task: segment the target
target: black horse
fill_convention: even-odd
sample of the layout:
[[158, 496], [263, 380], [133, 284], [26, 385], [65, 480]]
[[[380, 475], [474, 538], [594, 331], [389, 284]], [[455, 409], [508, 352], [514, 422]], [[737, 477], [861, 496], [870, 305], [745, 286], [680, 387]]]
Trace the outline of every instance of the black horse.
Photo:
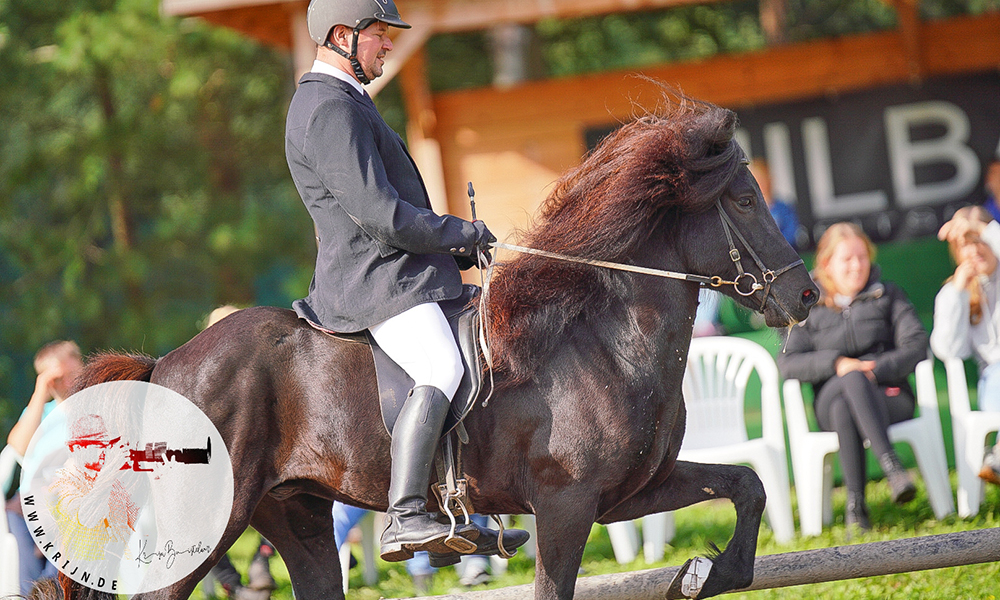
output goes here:
[[[737, 119], [731, 111], [682, 97], [616, 131], [559, 182], [523, 239], [526, 246], [567, 255], [697, 275], [687, 281], [519, 254], [497, 268], [487, 306], [496, 388], [488, 407], [475, 409], [465, 422], [472, 442], [462, 453], [472, 501], [479, 513], [534, 514], [537, 520], [536, 599], [570, 599], [592, 523], [609, 523], [680, 508], [711, 498], [731, 498], [738, 516], [733, 538], [718, 556], [698, 598], [750, 585], [764, 493], [758, 477], [746, 467], [676, 461], [686, 423], [681, 387], [700, 283], [709, 282], [744, 305], [763, 312], [770, 326], [785, 326], [805, 318], [818, 293], [797, 255], [780, 235], [733, 135]], [[240, 310], [160, 359], [131, 355], [102, 354], [90, 359], [82, 385], [117, 379], [147, 380], [177, 391], [203, 409], [225, 438], [237, 480], [230, 523], [218, 548], [191, 577], [147, 597], [183, 599], [249, 524], [266, 536], [284, 556], [298, 600], [344, 598], [330, 511], [334, 499], [378, 511], [387, 509], [390, 439], [380, 419], [373, 361], [367, 347], [317, 332], [287, 310], [266, 307]]]

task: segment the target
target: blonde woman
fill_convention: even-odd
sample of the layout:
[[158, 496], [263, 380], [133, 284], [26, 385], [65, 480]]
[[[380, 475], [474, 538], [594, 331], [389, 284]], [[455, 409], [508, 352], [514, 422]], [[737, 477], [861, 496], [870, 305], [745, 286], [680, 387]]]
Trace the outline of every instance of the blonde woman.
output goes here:
[[815, 394], [814, 409], [820, 428], [838, 433], [840, 445], [840, 461], [848, 496], [845, 523], [865, 530], [871, 527], [865, 500], [866, 468], [865, 445], [867, 441], [886, 475], [895, 503], [906, 503], [915, 497], [915, 488], [889, 441], [887, 430], [890, 424], [912, 418], [914, 414], [914, 395], [906, 379], [927, 353], [927, 334], [904, 292], [893, 284], [880, 281], [878, 268], [873, 263], [876, 248], [859, 227], [851, 223], [837, 223], [830, 227], [819, 240], [813, 277], [821, 291], [820, 303], [811, 310], [808, 320], [790, 329], [784, 352], [777, 357], [782, 376], [812, 383]]
[[[952, 219], [942, 227], [940, 237], [948, 241], [951, 255], [957, 266], [955, 272], [944, 284], [935, 299], [934, 324], [930, 340], [932, 350], [941, 359], [975, 357], [980, 367], [978, 389], [979, 409], [986, 411], [1000, 411], [1000, 303], [1000, 277], [997, 272], [998, 260], [1000, 253], [1000, 226], [982, 206], [970, 206], [958, 210]], [[980, 473], [982, 479], [1000, 485], [1000, 445], [988, 455]]]

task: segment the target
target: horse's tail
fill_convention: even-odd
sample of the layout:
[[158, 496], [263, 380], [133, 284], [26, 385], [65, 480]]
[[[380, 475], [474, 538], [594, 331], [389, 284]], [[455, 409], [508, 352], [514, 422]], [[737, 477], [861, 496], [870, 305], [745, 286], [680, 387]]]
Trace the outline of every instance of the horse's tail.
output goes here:
[[[134, 353], [121, 354], [112, 352], [100, 352], [89, 357], [74, 386], [73, 393], [101, 383], [129, 380], [149, 382], [158, 359], [144, 354]], [[90, 588], [82, 585], [60, 572], [57, 580], [43, 579], [36, 583], [29, 597], [35, 600], [113, 600], [115, 595]]]
[[158, 359], [144, 354], [134, 353], [121, 354], [110, 352], [101, 352], [88, 358], [87, 362], [76, 383], [75, 392], [104, 382], [130, 380], [149, 382]]
[[40, 580], [35, 584], [29, 597], [30, 600], [115, 600], [116, 595], [108, 592], [104, 592], [82, 585], [60, 571], [58, 578], [58, 583], [51, 579]]
[[[43, 578], [35, 582], [27, 598], [31, 600], [114, 600], [115, 596], [109, 593], [101, 592], [82, 586], [60, 571], [58, 578]], [[26, 597], [16, 595], [6, 597], [22, 600]]]

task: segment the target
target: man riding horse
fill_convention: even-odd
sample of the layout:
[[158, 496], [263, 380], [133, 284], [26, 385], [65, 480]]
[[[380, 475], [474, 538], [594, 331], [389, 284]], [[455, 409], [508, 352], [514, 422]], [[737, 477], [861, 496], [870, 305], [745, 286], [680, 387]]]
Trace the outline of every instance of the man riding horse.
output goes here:
[[[401, 139], [385, 122], [362, 86], [382, 75], [385, 54], [394, 47], [388, 35], [388, 27], [409, 28], [392, 0], [311, 0], [307, 15], [308, 30], [319, 48], [311, 71], [302, 77], [289, 107], [286, 130], [286, 156], [295, 185], [315, 225], [318, 249], [315, 271], [307, 297], [292, 303], [297, 315], [322, 328], [343, 333], [368, 330], [375, 341], [415, 382], [396, 419], [391, 442], [391, 471], [386, 526], [381, 538], [381, 558], [399, 562], [425, 550], [441, 556], [489, 551], [496, 536], [470, 523], [453, 530], [425, 510], [432, 465], [450, 403], [464, 372], [459, 349], [438, 302], [457, 298], [463, 290], [459, 266], [471, 267], [478, 256], [488, 261], [489, 244], [496, 239], [482, 222], [433, 213], [421, 176]], [[527, 533], [508, 530], [504, 539], [526, 541]]]

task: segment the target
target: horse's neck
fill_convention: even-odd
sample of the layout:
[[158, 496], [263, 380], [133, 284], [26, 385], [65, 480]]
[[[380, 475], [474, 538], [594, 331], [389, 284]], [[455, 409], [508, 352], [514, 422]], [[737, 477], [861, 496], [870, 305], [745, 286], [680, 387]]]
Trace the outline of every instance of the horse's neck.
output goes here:
[[[615, 334], [605, 338], [606, 343], [627, 345], [642, 350], [634, 353], [633, 358], [644, 363], [637, 368], [653, 378], [670, 378], [683, 368], [690, 343], [694, 319], [698, 303], [698, 286], [692, 283], [642, 274], [629, 274], [632, 291], [629, 304], [621, 310], [625, 317], [620, 319], [611, 318], [617, 325]], [[639, 264], [672, 270], [682, 271], [684, 267], [669, 243], [662, 241], [658, 244], [652, 241], [647, 248], [648, 256], [633, 256], [633, 261]]]

